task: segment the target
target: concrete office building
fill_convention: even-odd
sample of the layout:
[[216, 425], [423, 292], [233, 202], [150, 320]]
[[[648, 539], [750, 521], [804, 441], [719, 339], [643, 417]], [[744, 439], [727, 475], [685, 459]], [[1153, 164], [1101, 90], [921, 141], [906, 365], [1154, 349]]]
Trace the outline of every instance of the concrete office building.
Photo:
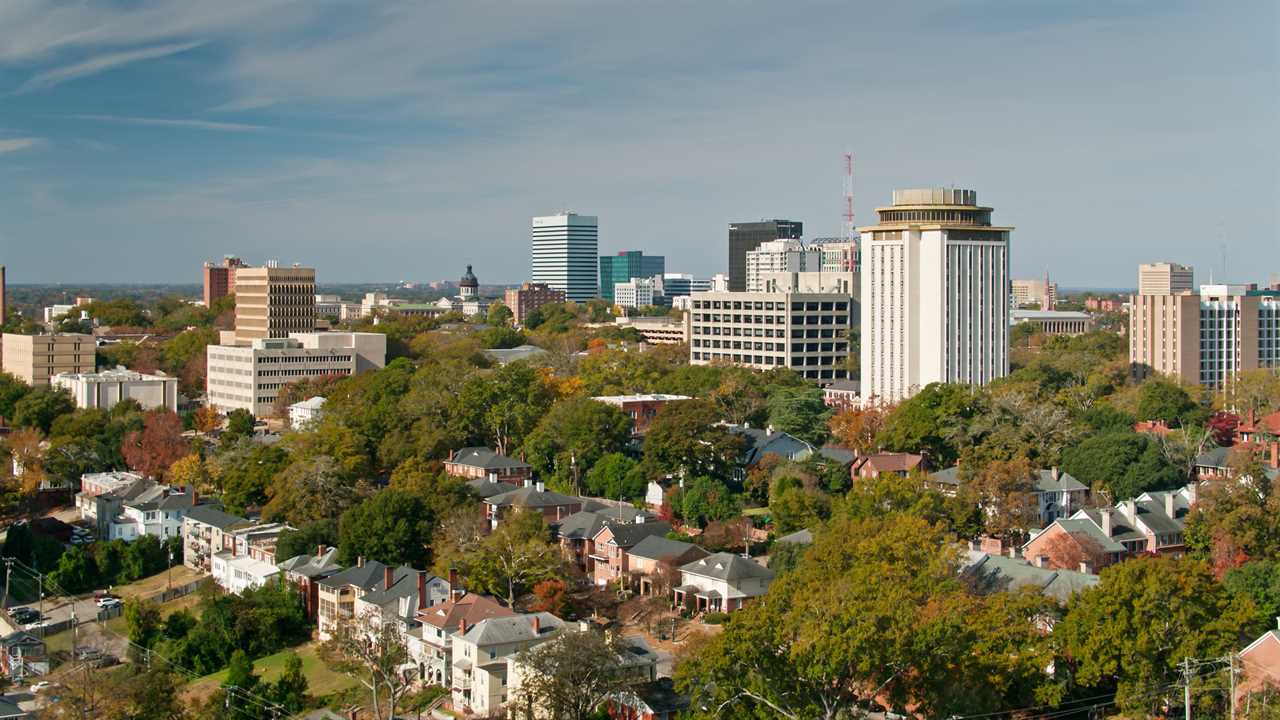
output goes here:
[[778, 240], [798, 240], [802, 237], [803, 223], [794, 221], [773, 219], [750, 223], [732, 223], [729, 227], [727, 291], [742, 292], [747, 290], [747, 253], [760, 247], [763, 243]]
[[[781, 292], [804, 293], [834, 293], [848, 295], [857, 303], [858, 281], [857, 274], [849, 271], [827, 272], [816, 270], [803, 272], [787, 271], [768, 272], [760, 275], [759, 282], [762, 292], [776, 293]], [[853, 316], [857, 320], [856, 307]]]
[[645, 343], [652, 344], [678, 344], [688, 342], [688, 327], [684, 319], [678, 319], [667, 316], [635, 316], [615, 318], [615, 326], [619, 328], [635, 328]]
[[612, 256], [600, 256], [599, 261], [599, 286], [604, 300], [614, 301], [613, 288], [617, 283], [624, 283], [636, 278], [649, 278], [665, 275], [665, 256], [647, 256], [641, 251], [624, 251]]
[[764, 292], [762, 275], [774, 272], [795, 272], [818, 271], [821, 266], [821, 254], [818, 250], [807, 247], [799, 240], [776, 240], [762, 243], [757, 248], [746, 252], [746, 292]]
[[206, 307], [211, 307], [214, 302], [227, 295], [235, 293], [236, 274], [237, 270], [248, 266], [237, 257], [228, 255], [224, 257], [221, 265], [215, 265], [210, 262], [205, 262], [203, 266], [203, 291], [202, 298]]
[[856, 242], [842, 238], [816, 238], [810, 244], [811, 248], [821, 253], [821, 264], [820, 269], [824, 272], [857, 272], [859, 268], [859, 262], [858, 247]]
[[517, 324], [523, 325], [529, 314], [538, 308], [550, 304], [559, 304], [565, 302], [565, 294], [563, 290], [554, 289], [544, 283], [531, 283], [525, 282], [518, 288], [510, 288], [505, 291], [504, 302], [513, 314], [513, 318]]
[[978, 206], [975, 190], [939, 189], [894, 190], [892, 206], [877, 209], [880, 224], [860, 228], [862, 256], [861, 329], [861, 385], [864, 397], [892, 403], [904, 400], [932, 382], [983, 385], [1008, 373], [1009, 287], [1009, 238], [1012, 228], [991, 225], [991, 208]]
[[712, 281], [708, 279], [699, 279], [690, 274], [680, 273], [665, 273], [661, 279], [661, 294], [667, 298], [681, 297], [690, 295], [697, 292], [708, 292], [712, 290]]
[[132, 399], [139, 403], [143, 410], [161, 408], [177, 412], [178, 378], [162, 374], [145, 374], [120, 368], [98, 372], [82, 373], [60, 373], [51, 378], [51, 385], [68, 390], [79, 408], [109, 410], [122, 400]]
[[1056, 335], [1073, 336], [1083, 334], [1092, 330], [1093, 321], [1092, 316], [1084, 312], [1070, 311], [1023, 310], [1017, 309], [1011, 311], [1011, 324], [1031, 323], [1041, 332], [1047, 335]]
[[91, 335], [63, 333], [34, 335], [23, 335], [4, 333], [2, 341], [3, 370], [32, 386], [49, 385], [52, 377], [60, 373], [91, 373], [95, 368], [96, 353], [94, 339]]
[[1036, 304], [1041, 311], [1053, 311], [1057, 298], [1057, 283], [1048, 282], [1047, 279], [1015, 279], [1011, 281], [1011, 301], [1014, 308], [1020, 308]]
[[235, 270], [236, 313], [235, 337], [237, 344], [247, 344], [256, 339], [288, 337], [291, 333], [309, 333], [315, 330], [316, 315], [315, 298], [315, 269], [299, 267], [280, 268], [272, 261], [266, 267], [254, 268], [242, 267]]
[[724, 293], [710, 292], [691, 295], [692, 309], [686, 314], [691, 364], [704, 365], [718, 361], [763, 370], [787, 366], [822, 386], [847, 377], [848, 339], [855, 304], [850, 295], [842, 293]]
[[259, 418], [270, 414], [280, 389], [287, 383], [333, 375], [353, 375], [385, 366], [386, 336], [381, 333], [358, 333], [328, 332], [324, 333], [294, 333], [286, 338], [259, 338], [246, 345], [212, 345], [207, 348], [207, 369], [206, 392], [209, 404], [224, 412], [244, 408]]
[[[1201, 285], [1198, 293], [1186, 289], [1171, 293], [1139, 293], [1130, 297], [1130, 362], [1133, 373], [1137, 378], [1159, 372], [1187, 382], [1219, 389], [1227, 387], [1235, 373], [1241, 370], [1280, 366], [1280, 290], [1257, 290], [1255, 285]], [[1161, 290], [1185, 285], [1182, 281], [1193, 271], [1185, 266], [1163, 263], [1140, 266], [1139, 286]]]
[[599, 296], [598, 275], [598, 217], [567, 212], [550, 216], [540, 216], [532, 218], [532, 265], [531, 278], [534, 283], [541, 283], [565, 293], [566, 300], [583, 302]]
[[615, 283], [613, 290], [613, 303], [621, 307], [634, 308], [653, 305], [655, 297], [653, 280], [646, 278], [634, 278], [630, 281]]
[[1168, 262], [1140, 264], [1138, 294], [1151, 296], [1166, 295], [1188, 292], [1193, 292], [1195, 288], [1193, 283], [1194, 273], [1191, 267]]

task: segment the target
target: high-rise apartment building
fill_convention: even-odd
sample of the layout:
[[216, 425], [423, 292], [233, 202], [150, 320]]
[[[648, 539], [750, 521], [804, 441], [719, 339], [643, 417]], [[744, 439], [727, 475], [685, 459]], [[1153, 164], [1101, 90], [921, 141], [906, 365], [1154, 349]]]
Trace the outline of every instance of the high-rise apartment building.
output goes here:
[[538, 308], [550, 304], [565, 303], [565, 295], [564, 291], [551, 288], [544, 283], [523, 283], [520, 288], [506, 289], [504, 299], [505, 305], [510, 309], [517, 324], [523, 325], [529, 314]]
[[221, 265], [205, 262], [203, 268], [203, 301], [206, 307], [211, 307], [212, 303], [221, 298], [235, 292], [236, 272], [238, 268], [248, 267], [237, 257], [228, 255], [224, 257]]
[[885, 402], [900, 402], [932, 382], [983, 385], [1008, 373], [1009, 284], [1009, 239], [1012, 228], [991, 225], [991, 208], [978, 206], [975, 190], [939, 189], [894, 190], [892, 206], [877, 209], [880, 224], [860, 228], [862, 255], [861, 330], [861, 381], [863, 396]]
[[66, 333], [27, 335], [5, 333], [0, 341], [2, 345], [3, 370], [32, 386], [49, 385], [51, 377], [60, 373], [90, 373], [94, 371], [96, 358], [95, 341], [93, 335]]
[[1169, 262], [1160, 262], [1139, 265], [1139, 283], [1138, 294], [1143, 295], [1166, 295], [1193, 291], [1193, 268]]
[[745, 223], [734, 223], [729, 225], [728, 270], [728, 290], [735, 292], [745, 291], [747, 278], [746, 253], [757, 248], [763, 243], [776, 240], [798, 240], [802, 237], [803, 223], [794, 221], [774, 219]]
[[295, 267], [282, 268], [271, 262], [265, 267], [242, 267], [235, 270], [236, 306], [235, 337], [237, 344], [249, 344], [253, 339], [286, 337], [293, 333], [314, 332], [316, 325], [315, 284], [315, 269]]
[[806, 246], [799, 240], [775, 240], [762, 243], [755, 249], [746, 252], [746, 292], [764, 292], [763, 276], [769, 273], [780, 272], [804, 272], [819, 271], [821, 264], [821, 251]]
[[[1130, 361], [1133, 374], [1139, 378], [1158, 372], [1188, 382], [1219, 389], [1227, 387], [1236, 372], [1263, 367], [1280, 367], [1280, 290], [1257, 290], [1256, 285], [1201, 285], [1198, 294], [1185, 286], [1185, 279], [1191, 276], [1192, 268], [1168, 263], [1140, 266], [1139, 293], [1130, 297]], [[1161, 292], [1171, 287], [1181, 288], [1176, 292]], [[1159, 292], [1140, 292], [1143, 287]]]
[[584, 302], [598, 296], [598, 218], [567, 212], [555, 215], [534, 217], [532, 221], [532, 281], [564, 292], [568, 301]]
[[613, 287], [619, 283], [624, 283], [636, 278], [651, 278], [665, 274], [665, 256], [647, 256], [641, 251], [624, 251], [611, 256], [600, 256], [599, 261], [599, 284], [601, 295], [606, 300], [613, 301]]
[[854, 304], [850, 295], [841, 293], [753, 293], [709, 292], [693, 294], [686, 320], [689, 327], [690, 361], [694, 366], [722, 362], [763, 370], [787, 367], [822, 386], [847, 377], [848, 337]]

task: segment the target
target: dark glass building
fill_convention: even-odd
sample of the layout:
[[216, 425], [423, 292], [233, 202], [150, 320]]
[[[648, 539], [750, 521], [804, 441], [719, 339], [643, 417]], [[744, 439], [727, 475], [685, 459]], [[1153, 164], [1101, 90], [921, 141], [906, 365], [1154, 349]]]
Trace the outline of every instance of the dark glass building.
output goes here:
[[729, 291], [742, 292], [746, 290], [746, 252], [757, 249], [764, 242], [786, 239], [801, 239], [803, 228], [802, 222], [776, 219], [755, 222], [729, 224]]
[[625, 283], [634, 278], [648, 278], [665, 275], [665, 256], [645, 256], [642, 251], [624, 251], [611, 256], [601, 256], [599, 259], [600, 297], [611, 302], [615, 299], [613, 293], [615, 283]]

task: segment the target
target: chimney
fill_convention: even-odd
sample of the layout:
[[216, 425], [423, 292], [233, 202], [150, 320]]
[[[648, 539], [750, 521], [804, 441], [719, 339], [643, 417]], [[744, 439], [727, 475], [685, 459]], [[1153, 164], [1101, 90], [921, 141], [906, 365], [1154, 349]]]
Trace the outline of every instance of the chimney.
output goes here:
[[456, 454], [456, 450], [450, 449], [448, 459], [451, 463], [455, 458]]
[[468, 629], [468, 625], [465, 618], [459, 618], [459, 635], [465, 635]]
[[358, 720], [358, 708], [353, 708], [348, 709], [347, 716], [347, 720]]
[[384, 568], [384, 589], [390, 589], [394, 581], [394, 570], [392, 566], [386, 565]]
[[1131, 498], [1123, 502], [1124, 513], [1130, 522], [1136, 521], [1137, 515], [1136, 500]]
[[450, 600], [456, 602], [462, 598], [464, 594], [464, 590], [460, 585], [456, 568], [450, 567], [448, 578], [450, 591]]
[[357, 567], [363, 567], [365, 563], [365, 558], [362, 556], [358, 556], [357, 559]]
[[418, 610], [422, 610], [428, 608], [427, 585], [427, 575], [426, 571], [419, 571], [417, 576]]
[[193, 507], [199, 504], [198, 492], [193, 485], [191, 490], [192, 502]]
[[1104, 535], [1109, 538], [1112, 536], [1113, 520], [1112, 516], [1113, 512], [1112, 508], [1104, 508], [1100, 510], [1101, 524], [1101, 528]]
[[545, 491], [545, 486], [542, 481], [538, 481], [535, 486], [536, 491], [540, 493]]
[[1017, 549], [1012, 545], [1007, 548], [1007, 556], [1012, 559], [1017, 559]]
[[1176, 517], [1175, 514], [1176, 510], [1175, 503], [1176, 491], [1167, 491], [1164, 496], [1164, 510], [1166, 515], [1171, 519]]
[[1034, 559], [1034, 563], [1035, 567], [1040, 568], [1046, 568], [1048, 558], [1043, 555], [1036, 555]]
[[532, 625], [532, 629], [535, 636], [538, 636], [540, 633], [540, 618], [537, 614], [531, 615]]
[[1052, 466], [1051, 469], [1051, 476], [1054, 481], [1058, 481], [1060, 478], [1060, 472], [1058, 466]]

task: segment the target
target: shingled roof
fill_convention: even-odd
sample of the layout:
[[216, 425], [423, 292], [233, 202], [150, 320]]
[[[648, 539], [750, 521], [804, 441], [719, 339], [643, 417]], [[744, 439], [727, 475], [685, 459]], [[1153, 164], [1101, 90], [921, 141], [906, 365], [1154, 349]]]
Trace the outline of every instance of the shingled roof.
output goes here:
[[681, 572], [730, 582], [742, 579], [757, 577], [764, 578], [771, 578], [775, 575], [773, 571], [753, 561], [732, 553], [720, 552], [692, 562], [680, 567]]

